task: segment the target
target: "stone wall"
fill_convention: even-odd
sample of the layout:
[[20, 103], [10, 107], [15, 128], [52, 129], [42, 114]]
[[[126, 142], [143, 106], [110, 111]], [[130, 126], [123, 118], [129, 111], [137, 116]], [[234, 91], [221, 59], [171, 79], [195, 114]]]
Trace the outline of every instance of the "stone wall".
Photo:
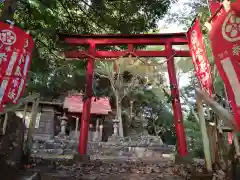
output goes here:
[[51, 139], [54, 135], [54, 113], [53, 108], [51, 112], [51, 110], [46, 111], [42, 110], [44, 111], [41, 113], [39, 124], [39, 127], [35, 129], [34, 134], [34, 139], [38, 140], [45, 139]]
[[[47, 108], [42, 108], [40, 112], [40, 108], [37, 114], [36, 124], [35, 126], [33, 138], [36, 140], [48, 140], [54, 137], [55, 123], [55, 118], [54, 107], [45, 107]], [[28, 111], [25, 120], [25, 124], [26, 128], [28, 128], [30, 121], [31, 117], [31, 113], [32, 112]], [[17, 116], [21, 118], [23, 117], [23, 110], [20, 110], [16, 112]], [[27, 129], [25, 133], [26, 135], [27, 131]]]

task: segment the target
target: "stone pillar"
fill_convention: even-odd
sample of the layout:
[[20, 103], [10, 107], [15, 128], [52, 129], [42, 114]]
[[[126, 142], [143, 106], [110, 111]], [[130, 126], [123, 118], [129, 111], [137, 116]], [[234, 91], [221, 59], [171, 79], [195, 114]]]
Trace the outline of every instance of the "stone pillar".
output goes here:
[[63, 135], [67, 134], [66, 133], [66, 129], [67, 121], [65, 120], [61, 120], [61, 132], [59, 132]]
[[119, 134], [118, 129], [118, 125], [119, 121], [115, 119], [114, 121], [113, 119], [113, 125], [114, 131], [113, 135], [116, 136], [120, 135]]
[[113, 125], [114, 131], [113, 135], [114, 133], [114, 135], [118, 135], [118, 126], [115, 122]]
[[89, 124], [88, 138], [89, 141], [93, 141], [93, 134], [92, 130], [93, 126], [92, 124]]
[[99, 128], [99, 141], [102, 141], [103, 131], [103, 125], [100, 125]]
[[75, 134], [75, 136], [76, 140], [78, 137], [79, 123], [79, 117], [77, 117], [76, 120]]
[[97, 119], [96, 124], [96, 130], [93, 132], [94, 136], [93, 134], [94, 138], [93, 136], [93, 141], [98, 141], [99, 137], [99, 119]]
[[61, 118], [60, 116], [61, 125], [60, 123], [61, 127], [61, 131], [60, 134], [62, 135], [66, 135], [66, 127], [68, 118], [67, 117], [65, 114], [64, 112], [64, 114]]

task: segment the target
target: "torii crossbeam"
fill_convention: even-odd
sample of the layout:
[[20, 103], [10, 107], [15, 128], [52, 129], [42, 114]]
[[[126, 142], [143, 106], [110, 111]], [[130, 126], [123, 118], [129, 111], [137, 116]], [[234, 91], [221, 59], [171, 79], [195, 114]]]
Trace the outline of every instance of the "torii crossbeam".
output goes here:
[[[86, 75], [86, 94], [87, 98], [84, 102], [81, 121], [81, 128], [79, 140], [79, 151], [80, 155], [86, 154], [87, 150], [88, 133], [90, 118], [90, 114], [92, 91], [92, 82], [94, 70], [94, 62], [96, 58], [116, 58], [130, 55], [140, 57], [164, 57], [169, 60], [167, 60], [168, 71], [170, 83], [171, 90], [173, 111], [174, 115], [177, 139], [177, 146], [179, 155], [183, 157], [188, 155], [187, 146], [183, 123], [183, 119], [178, 87], [178, 84], [176, 76], [174, 61], [174, 57], [190, 57], [189, 51], [175, 50], [173, 49], [173, 45], [188, 45], [188, 42], [184, 33], [164, 34], [147, 34], [125, 35], [83, 35], [67, 34], [59, 33], [58, 35], [60, 40], [70, 45], [87, 45], [89, 46], [88, 50], [84, 51], [75, 50], [69, 51], [64, 52], [66, 58], [87, 58], [88, 60]], [[125, 45], [128, 47], [127, 50], [120, 51], [108, 51], [98, 50], [97, 48], [99, 45], [104, 46]], [[140, 45], [163, 45], [165, 48], [162, 50], [149, 51], [145, 50], [138, 50], [134, 47]]]

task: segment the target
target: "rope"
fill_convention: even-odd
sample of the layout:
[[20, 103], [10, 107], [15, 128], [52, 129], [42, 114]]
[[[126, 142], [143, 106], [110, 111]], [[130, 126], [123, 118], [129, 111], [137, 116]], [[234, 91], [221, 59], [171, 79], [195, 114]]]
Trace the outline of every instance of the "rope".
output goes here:
[[[128, 55], [132, 56], [130, 55], [132, 55], [136, 57], [137, 59], [138, 60], [139, 60], [145, 64], [147, 64], [149, 66], [158, 66], [163, 64], [169, 61], [175, 56], [179, 53], [175, 51], [174, 54], [173, 54], [165, 60], [161, 62], [154, 64], [149, 64], [145, 62], [146, 61], [150, 61], [149, 60], [150, 58], [147, 59], [146, 57], [146, 60], [144, 61], [143, 59], [142, 61], [142, 58], [137, 56], [134, 52], [127, 52], [123, 55], [118, 57], [119, 58], [112, 58], [112, 61], [116, 61], [127, 56]], [[86, 53], [81, 53], [84, 55], [93, 59], [102, 61], [104, 59], [98, 58], [90, 54]], [[181, 51], [183, 49], [180, 49], [180, 53]]]

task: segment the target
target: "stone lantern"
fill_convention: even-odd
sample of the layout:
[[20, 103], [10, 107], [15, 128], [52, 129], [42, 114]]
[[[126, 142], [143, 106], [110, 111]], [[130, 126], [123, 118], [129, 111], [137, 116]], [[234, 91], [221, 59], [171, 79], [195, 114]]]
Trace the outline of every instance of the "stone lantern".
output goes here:
[[62, 116], [59, 118], [61, 122], [60, 124], [61, 126], [61, 130], [60, 134], [62, 135], [66, 135], [66, 129], [68, 117], [67, 118], [66, 113], [64, 113], [63, 116]]
[[115, 119], [111, 122], [113, 122], [113, 126], [114, 130], [113, 136], [118, 136], [119, 135], [118, 128], [119, 124], [119, 120]]

